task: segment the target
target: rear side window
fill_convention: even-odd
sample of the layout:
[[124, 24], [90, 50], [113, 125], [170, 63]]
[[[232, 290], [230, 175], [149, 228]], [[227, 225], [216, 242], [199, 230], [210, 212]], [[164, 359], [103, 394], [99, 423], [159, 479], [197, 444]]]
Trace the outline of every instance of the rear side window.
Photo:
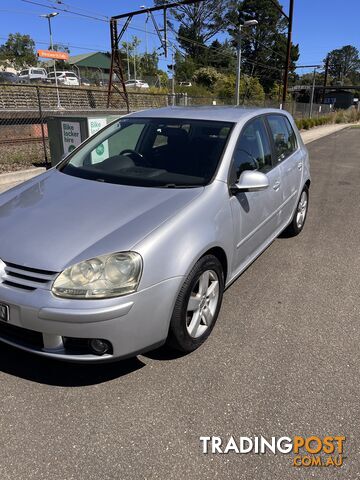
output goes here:
[[256, 118], [246, 124], [241, 133], [233, 155], [233, 162], [232, 181], [236, 181], [244, 170], [258, 170], [262, 172], [266, 172], [272, 168], [272, 159], [270, 143], [263, 118]]
[[269, 115], [267, 118], [269, 123], [272, 136], [274, 142], [276, 159], [279, 162], [283, 160], [292, 154], [296, 150], [297, 146], [296, 138], [295, 133], [290, 123], [286, 117], [282, 115]]

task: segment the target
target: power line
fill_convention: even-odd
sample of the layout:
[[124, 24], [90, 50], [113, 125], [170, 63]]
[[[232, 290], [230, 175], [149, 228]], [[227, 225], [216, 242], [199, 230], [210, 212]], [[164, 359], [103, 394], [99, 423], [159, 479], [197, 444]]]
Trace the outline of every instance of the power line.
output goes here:
[[108, 16], [95, 12], [84, 9], [79, 8], [74, 6], [67, 3], [65, 3], [61, 0], [47, 0], [52, 6], [53, 9], [54, 5], [55, 4], [59, 4], [65, 6], [63, 7], [71, 8], [78, 11], [83, 12], [90, 14], [95, 15], [98, 17], [101, 17], [108, 21], [110, 19]]
[[[96, 48], [90, 48], [82, 46], [70, 44], [71, 43], [64, 42], [58, 41], [60, 42], [56, 42], [59, 46], [75, 48], [88, 51], [94, 52], [98, 52], [107, 53], [106, 49], [100, 50], [102, 49]], [[34, 39], [35, 44], [40, 45], [48, 45], [49, 43], [50, 42], [40, 41]], [[6, 40], [8, 38], [4, 36], [0, 36], [0, 39], [2, 39]]]
[[[59, 11], [66, 13], [75, 15], [108, 23], [106, 20], [88, 15], [78, 13], [67, 9], [63, 9], [56, 7], [47, 5], [31, 0], [20, 0], [23, 2], [40, 6], [51, 9], [52, 8]], [[209, 47], [198, 42], [187, 38], [178, 34], [174, 29], [170, 28], [173, 32], [176, 37], [184, 41], [184, 42], [191, 43], [207, 50], [209, 49]], [[247, 63], [267, 69], [282, 72], [282, 70], [276, 67], [271, 66], [262, 64], [258, 62], [255, 62], [245, 58], [243, 61]], [[74, 45], [58, 42], [65, 46], [81, 49], [89, 51], [98, 51], [86, 47], [82, 47]], [[219, 49], [212, 48], [212, 51], [218, 53], [219, 55], [226, 56], [229, 58], [234, 58], [231, 54], [225, 52]], [[134, 26], [130, 26], [127, 28], [144, 33], [146, 32], [145, 30]], [[148, 34], [157, 36], [157, 33], [148, 30]], [[48, 43], [44, 42], [36, 41], [37, 44], [42, 44], [46, 45]], [[184, 54], [177, 48], [175, 49], [184, 56]], [[277, 54], [274, 50], [273, 52]]]
[[[208, 50], [210, 47], [207, 46], [202, 44], [201, 43], [194, 40], [191, 40], [187, 38], [177, 34], [178, 33], [171, 28], [169, 29], [173, 31], [173, 33], [177, 35], [177, 38], [179, 38], [186, 42], [191, 43], [200, 47]], [[245, 58], [243, 61], [250, 64], [264, 68], [276, 71], [282, 72], [282, 69], [275, 67], [259, 63], [260, 62], [255, 62]], [[222, 50], [216, 48], [212, 48], [213, 51], [217, 52], [223, 56], [227, 56], [230, 58], [234, 58], [232, 55], [227, 53]]]
[[71, 13], [71, 14], [95, 20], [107, 23], [107, 20], [97, 17], [89, 15], [79, 13], [66, 9], [62, 9], [54, 6], [50, 6], [45, 4], [39, 3], [32, 0], [20, 0], [23, 2], [40, 6], [44, 7], [44, 8], [56, 10], [62, 12]]
[[[261, 42], [253, 34], [246, 32], [242, 31], [242, 35], [244, 35], [252, 38], [264, 48], [265, 48], [272, 52], [276, 55], [281, 58], [285, 58], [285, 55], [278, 52], [272, 49], [272, 48], [265, 44]], [[240, 27], [231, 22], [229, 22], [231, 25], [237, 29]]]

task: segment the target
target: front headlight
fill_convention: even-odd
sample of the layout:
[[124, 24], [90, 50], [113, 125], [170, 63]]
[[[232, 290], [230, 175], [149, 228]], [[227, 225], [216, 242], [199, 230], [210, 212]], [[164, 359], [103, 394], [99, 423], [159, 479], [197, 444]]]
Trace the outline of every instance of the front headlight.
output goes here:
[[52, 287], [52, 292], [58, 296], [68, 298], [90, 299], [107, 298], [114, 297], [132, 293], [136, 291], [140, 280], [142, 269], [142, 258], [138, 253], [132, 252], [124, 252], [108, 255], [100, 256], [74, 265], [64, 270], [56, 279]]

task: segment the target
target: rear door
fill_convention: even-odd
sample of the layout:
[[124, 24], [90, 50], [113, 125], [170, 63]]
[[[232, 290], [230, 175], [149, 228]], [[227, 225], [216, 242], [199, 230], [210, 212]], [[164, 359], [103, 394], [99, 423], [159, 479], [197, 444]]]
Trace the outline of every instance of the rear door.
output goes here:
[[234, 248], [235, 252], [233, 269], [235, 271], [239, 269], [262, 250], [279, 229], [280, 223], [279, 215], [282, 199], [280, 165], [273, 165], [271, 144], [266, 123], [262, 115], [251, 120], [243, 127], [233, 154], [233, 161], [230, 173], [230, 185], [235, 183], [244, 170], [257, 170], [267, 175], [269, 182], [269, 188], [260, 191], [248, 192], [240, 192], [231, 196], [230, 200], [234, 229]]
[[302, 185], [303, 165], [303, 161], [302, 152], [298, 145], [295, 133], [287, 117], [281, 114], [268, 114], [267, 118], [274, 147], [275, 162], [280, 166], [281, 172], [281, 190], [282, 198], [281, 221], [284, 227], [289, 221], [293, 215], [297, 202], [299, 191]]

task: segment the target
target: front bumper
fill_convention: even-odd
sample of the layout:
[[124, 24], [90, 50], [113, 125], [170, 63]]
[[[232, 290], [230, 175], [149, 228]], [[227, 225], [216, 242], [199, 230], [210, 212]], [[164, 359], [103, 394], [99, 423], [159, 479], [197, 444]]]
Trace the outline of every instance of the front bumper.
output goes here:
[[[57, 298], [48, 290], [23, 291], [0, 283], [0, 302], [9, 306], [9, 322], [0, 322], [0, 340], [16, 347], [45, 356], [63, 360], [81, 362], [103, 362], [132, 356], [150, 349], [164, 342], [167, 337], [170, 320], [177, 295], [183, 281], [183, 277], [175, 277], [133, 294], [117, 298], [102, 300], [74, 300]], [[112, 347], [111, 353], [98, 356], [83, 348], [86, 340], [96, 338], [108, 341]], [[72, 348], [66, 347], [69, 338], [82, 343], [82, 348], [76, 350], [72, 341]]]

